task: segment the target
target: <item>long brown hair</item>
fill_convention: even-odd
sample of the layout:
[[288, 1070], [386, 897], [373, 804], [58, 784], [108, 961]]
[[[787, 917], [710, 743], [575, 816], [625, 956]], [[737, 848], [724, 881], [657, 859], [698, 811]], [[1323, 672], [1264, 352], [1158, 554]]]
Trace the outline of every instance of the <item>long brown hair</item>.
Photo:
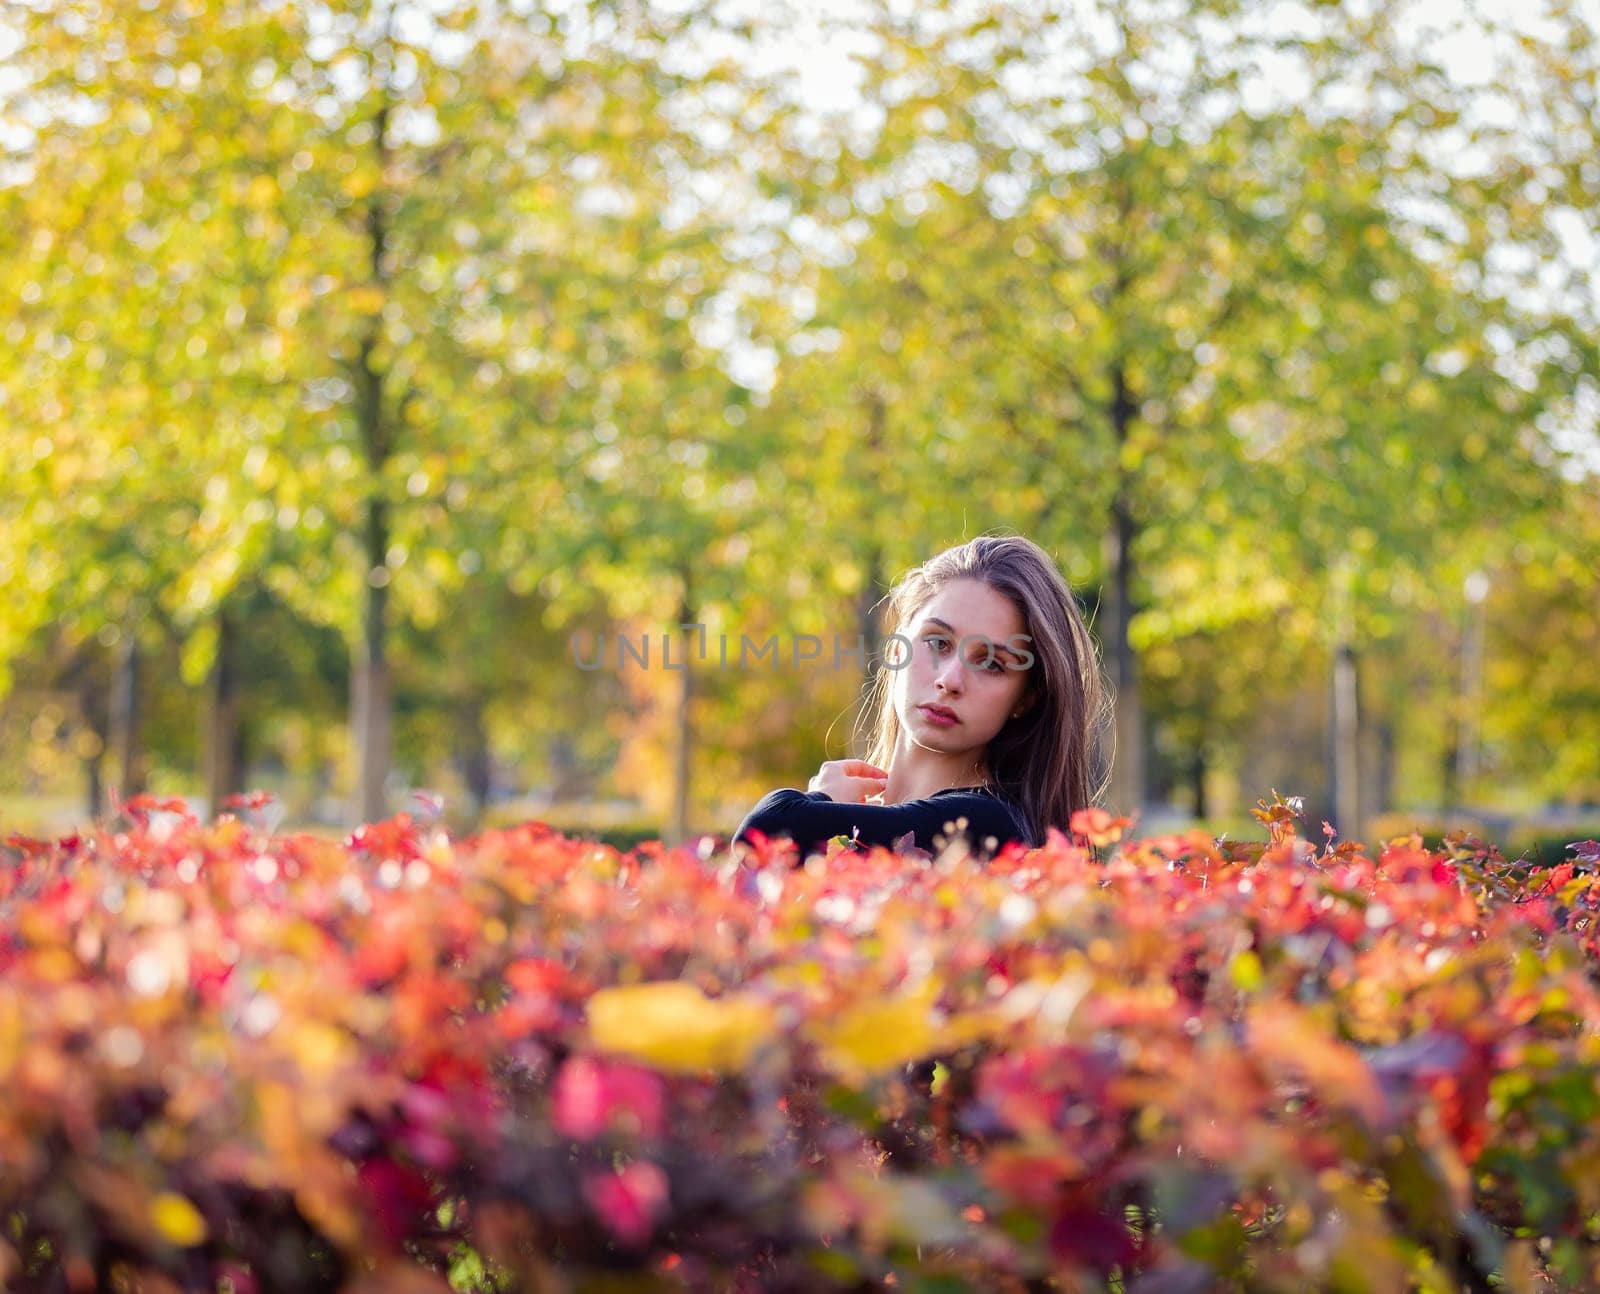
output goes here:
[[[1024, 696], [1031, 702], [1019, 717], [1010, 718], [988, 746], [986, 762], [994, 789], [1022, 811], [1033, 834], [1033, 845], [1042, 844], [1051, 825], [1066, 833], [1073, 813], [1094, 803], [1105, 791], [1111, 754], [1110, 695], [1101, 673], [1097, 649], [1073, 594], [1048, 554], [1034, 542], [1018, 535], [983, 535], [944, 551], [911, 570], [886, 596], [885, 636], [905, 628], [940, 589], [956, 579], [976, 579], [1010, 599], [1021, 615], [1034, 658]], [[861, 714], [867, 730], [868, 761], [885, 768], [895, 752], [900, 725], [893, 703], [891, 670], [880, 662]]]

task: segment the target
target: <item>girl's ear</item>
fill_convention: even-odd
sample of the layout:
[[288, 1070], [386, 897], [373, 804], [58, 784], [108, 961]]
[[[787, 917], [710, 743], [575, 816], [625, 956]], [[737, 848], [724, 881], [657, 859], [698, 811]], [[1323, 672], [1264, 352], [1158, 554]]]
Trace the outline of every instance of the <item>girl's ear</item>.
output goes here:
[[1031, 709], [1035, 703], [1036, 697], [1030, 693], [1023, 698], [1012, 710], [1010, 718], [1015, 719], [1020, 717]]

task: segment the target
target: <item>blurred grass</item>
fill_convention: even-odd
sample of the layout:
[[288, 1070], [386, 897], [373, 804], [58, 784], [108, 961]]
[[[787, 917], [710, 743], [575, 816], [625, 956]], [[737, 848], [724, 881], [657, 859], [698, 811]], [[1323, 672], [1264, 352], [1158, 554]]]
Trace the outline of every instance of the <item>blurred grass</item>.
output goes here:
[[[479, 830], [510, 827], [531, 821], [542, 821], [571, 838], [596, 840], [621, 850], [662, 837], [662, 825], [640, 815], [636, 805], [611, 802], [541, 804], [533, 800], [513, 800], [491, 805], [476, 825]], [[45, 838], [65, 834], [88, 825], [92, 816], [86, 812], [81, 796], [0, 792], [0, 836], [16, 833]], [[298, 820], [292, 816], [284, 818], [277, 830], [340, 838], [348, 833], [348, 826], [317, 820]], [[705, 834], [731, 832], [732, 821], [717, 828], [704, 828]], [[468, 830], [465, 823], [450, 822], [454, 831]]]
[[0, 793], [0, 837], [14, 832], [37, 837], [47, 837], [71, 832], [75, 828], [87, 824], [91, 816], [85, 812], [82, 795], [52, 795], [17, 793]]
[[[1564, 858], [1568, 842], [1600, 838], [1600, 815], [1559, 826], [1542, 820], [1478, 820], [1468, 813], [1447, 823], [1433, 813], [1394, 813], [1381, 815], [1368, 824], [1367, 846], [1377, 851], [1388, 839], [1419, 831], [1427, 848], [1438, 849], [1447, 830], [1466, 830], [1499, 847], [1506, 858], [1526, 857], [1547, 865]], [[623, 851], [662, 838], [664, 825], [640, 813], [638, 805], [617, 801], [543, 803], [526, 798], [491, 804], [476, 825], [477, 830], [508, 828], [532, 821], [543, 822], [570, 838], [593, 840]], [[89, 821], [81, 796], [0, 792], [0, 837], [14, 833], [47, 838], [85, 827]], [[1246, 816], [1180, 821], [1177, 815], [1150, 814], [1135, 823], [1131, 834], [1142, 837], [1199, 826], [1215, 837], [1224, 834], [1236, 840], [1265, 838], [1261, 824]], [[286, 818], [277, 829], [333, 838], [347, 836], [349, 827], [331, 822]], [[733, 813], [725, 821], [699, 825], [694, 834], [725, 836], [731, 833], [739, 815]], [[457, 835], [472, 828], [446, 814], [447, 821]], [[1305, 826], [1302, 833], [1322, 844]]]

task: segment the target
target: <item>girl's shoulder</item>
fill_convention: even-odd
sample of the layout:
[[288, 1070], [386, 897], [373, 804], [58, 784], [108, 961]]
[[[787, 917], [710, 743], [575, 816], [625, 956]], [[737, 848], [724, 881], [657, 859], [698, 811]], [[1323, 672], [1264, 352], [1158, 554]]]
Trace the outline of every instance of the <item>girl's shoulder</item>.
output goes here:
[[1030, 824], [1020, 804], [996, 788], [988, 785], [943, 788], [926, 798], [931, 799], [960, 796], [965, 797], [970, 804], [989, 808], [991, 817], [994, 808], [998, 807], [1010, 819], [1012, 837], [1033, 847], [1037, 844]]

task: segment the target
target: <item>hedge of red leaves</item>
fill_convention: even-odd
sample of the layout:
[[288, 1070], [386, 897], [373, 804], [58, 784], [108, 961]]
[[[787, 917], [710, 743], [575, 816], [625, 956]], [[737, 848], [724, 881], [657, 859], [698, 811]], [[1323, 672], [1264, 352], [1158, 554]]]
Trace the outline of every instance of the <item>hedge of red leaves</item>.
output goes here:
[[245, 815], [202, 825], [173, 804], [139, 800], [113, 828], [46, 843], [13, 837], [0, 849], [0, 1282], [6, 1289], [285, 1290], [605, 1289], [1530, 1290], [1600, 1285], [1600, 1003], [1596, 992], [1599, 846], [1541, 873], [1464, 840], [1434, 854], [1405, 839], [1376, 851], [1300, 839], [1290, 805], [1262, 805], [1270, 841], [1221, 845], [1199, 834], [1113, 843], [1123, 824], [1090, 813], [1034, 852], [1011, 846], [995, 861], [833, 848], [798, 867], [786, 842], [744, 863], [719, 850], [611, 850], [530, 825], [455, 841], [404, 816], [363, 828], [344, 843], [262, 833]]

